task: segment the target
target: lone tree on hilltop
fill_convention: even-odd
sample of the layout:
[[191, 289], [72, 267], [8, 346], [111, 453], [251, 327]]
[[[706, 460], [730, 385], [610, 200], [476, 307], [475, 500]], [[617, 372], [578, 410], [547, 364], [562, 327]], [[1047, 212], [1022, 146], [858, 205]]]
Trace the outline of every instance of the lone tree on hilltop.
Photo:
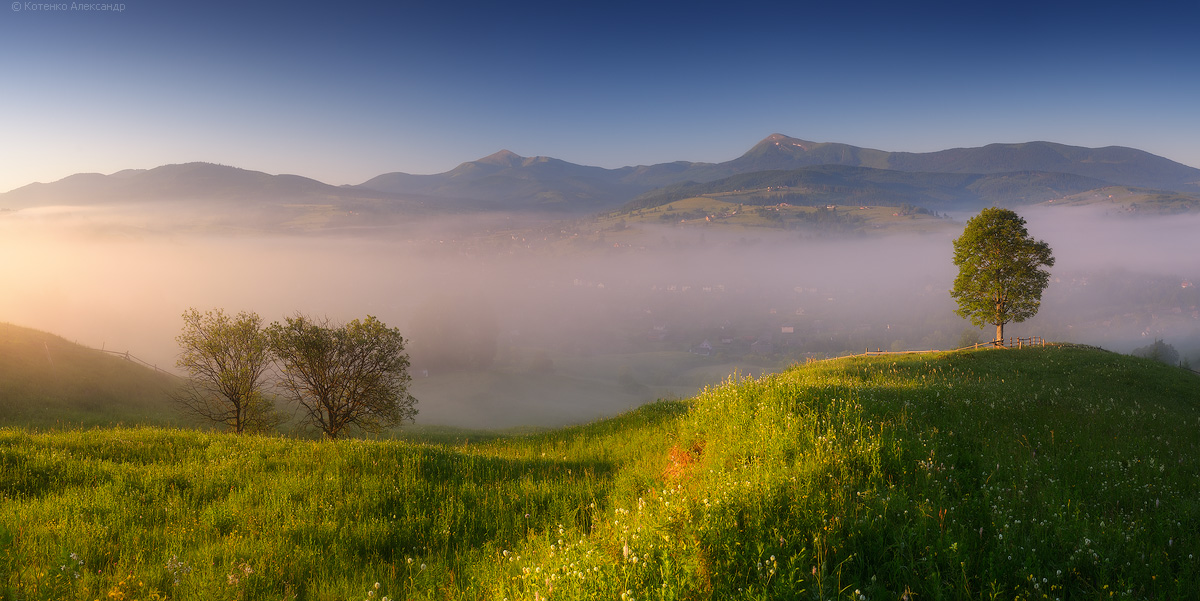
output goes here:
[[188, 412], [214, 422], [225, 424], [236, 433], [265, 430], [277, 425], [279, 419], [270, 400], [263, 395], [264, 376], [272, 360], [261, 318], [255, 313], [240, 313], [234, 318], [219, 310], [202, 313], [191, 307], [183, 314], [184, 326], [177, 340], [182, 350], [175, 364], [186, 372], [186, 383], [171, 396]]
[[280, 388], [303, 409], [308, 421], [319, 428], [329, 439], [336, 439], [349, 425], [375, 431], [415, 418], [415, 399], [406, 390], [410, 381], [408, 356], [405, 352], [405, 341], [397, 329], [390, 328], [372, 316], [340, 325], [331, 325], [328, 320], [314, 320], [302, 314], [280, 323], [273, 323], [268, 330], [269, 343], [280, 364]]
[[969, 220], [963, 233], [954, 242], [954, 263], [960, 269], [950, 294], [958, 301], [957, 313], [979, 327], [991, 324], [996, 326], [996, 344], [1003, 340], [1005, 323], [1021, 322], [1036, 314], [1040, 306], [1041, 296], [1049, 281], [1049, 273], [1044, 267], [1053, 267], [1055, 260], [1047, 242], [1034, 240], [1027, 232], [1024, 219], [1011, 210], [991, 207]]

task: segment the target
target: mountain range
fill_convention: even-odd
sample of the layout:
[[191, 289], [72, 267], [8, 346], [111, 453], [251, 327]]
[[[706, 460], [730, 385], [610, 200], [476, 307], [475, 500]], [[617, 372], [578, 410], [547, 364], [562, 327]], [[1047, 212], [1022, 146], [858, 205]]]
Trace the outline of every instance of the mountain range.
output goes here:
[[1200, 195], [1200, 170], [1140, 150], [1123, 147], [1086, 148], [1046, 142], [998, 144], [925, 153], [889, 152], [836, 143], [817, 143], [773, 133], [736, 159], [720, 163], [676, 162], [611, 169], [576, 164], [549, 157], [523, 157], [504, 150], [439, 174], [419, 175], [396, 172], [383, 174], [354, 186], [334, 186], [296, 175], [275, 175], [207, 163], [169, 165], [147, 170], [125, 170], [110, 175], [76, 174], [52, 183], [34, 183], [0, 195], [0, 208], [15, 209], [52, 205], [90, 205], [132, 202], [165, 201], [329, 205], [349, 211], [372, 213], [408, 213], [419, 211], [533, 210], [572, 213], [592, 213], [650, 206], [689, 194], [771, 185], [820, 186], [824, 198], [871, 199], [877, 204], [903, 203], [947, 209], [971, 209], [992, 204], [1014, 205], [1060, 197], [1114, 185]]

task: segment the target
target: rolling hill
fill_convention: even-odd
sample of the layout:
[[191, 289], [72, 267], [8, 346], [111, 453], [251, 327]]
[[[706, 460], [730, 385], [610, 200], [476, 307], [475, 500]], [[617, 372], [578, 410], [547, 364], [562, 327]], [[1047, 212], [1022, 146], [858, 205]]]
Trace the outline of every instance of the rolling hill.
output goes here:
[[124, 207], [144, 215], [154, 215], [167, 221], [206, 227], [301, 230], [332, 227], [374, 225], [395, 221], [398, 217], [427, 214], [439, 199], [424, 199], [416, 195], [398, 196], [371, 190], [348, 187], [337, 187], [296, 175], [276, 175], [209, 163], [188, 163], [162, 166], [146, 170], [126, 170], [111, 174], [76, 174], [55, 182], [31, 184], [0, 195], [0, 207], [18, 210], [59, 205], [90, 207]]
[[707, 168], [714, 174], [729, 170], [739, 173], [776, 169], [790, 169], [819, 165], [839, 165], [910, 172], [974, 174], [996, 174], [1020, 172], [1062, 173], [1129, 186], [1196, 193], [1200, 192], [1200, 170], [1136, 149], [1120, 147], [1087, 148], [1040, 141], [1014, 144], [990, 144], [982, 147], [949, 149], [930, 153], [888, 152], [834, 143], [816, 143], [773, 133], [737, 159]]
[[1105, 182], [1077, 175], [1033, 171], [991, 174], [910, 172], [840, 165], [821, 165], [790, 170], [758, 171], [736, 175], [705, 183], [691, 183], [668, 186], [642, 195], [621, 207], [625, 211], [658, 207], [685, 198], [723, 193], [732, 201], [753, 205], [785, 203], [809, 206], [833, 204], [898, 206], [908, 204], [934, 210], [973, 210], [988, 206], [1013, 206], [1041, 202], [1108, 186]]
[[56, 204], [97, 205], [125, 202], [139, 202], [173, 200], [206, 201], [322, 201], [337, 199], [383, 198], [383, 195], [336, 187], [296, 175], [270, 175], [265, 173], [209, 163], [188, 163], [163, 166], [151, 169], [130, 169], [107, 175], [92, 173], [73, 175], [53, 183], [33, 183], [0, 196], [0, 204], [13, 209]]
[[1047, 200], [1043, 205], [1058, 207], [1068, 207], [1089, 206], [1095, 208], [1101, 208], [1108, 212], [1132, 215], [1163, 215], [1187, 213], [1200, 211], [1200, 197], [1168, 191], [1143, 189], [1124, 186], [1113, 186], [1094, 189], [1060, 198]]
[[[1070, 194], [1113, 184], [1200, 194], [1200, 170], [1135, 149], [1116, 147], [1092, 149], [1045, 142], [999, 144], [926, 153], [888, 152], [835, 143], [816, 143], [773, 133], [734, 160], [718, 163], [677, 162], [615, 169], [588, 167], [545, 157], [524, 158], [507, 151], [464, 164], [448, 172], [433, 175], [383, 174], [358, 186], [398, 194], [412, 193], [454, 199], [471, 199], [484, 205], [603, 211], [659, 188], [729, 180], [738, 176], [765, 181], [774, 176], [752, 174], [828, 167], [823, 173], [842, 173], [840, 185], [846, 193], [862, 196], [903, 195], [891, 205], [915, 201], [924, 207], [949, 197], [961, 198], [964, 206], [993, 203], [1014, 204], [1046, 200], [1059, 192]], [[872, 177], [848, 176], [853, 170], [834, 171], [831, 166], [858, 168], [858, 173], [876, 172]], [[913, 175], [886, 175], [882, 172], [899, 172]], [[933, 174], [962, 176], [937, 178]]]
[[855, 599], [1191, 599], [1198, 578], [1200, 495], [1200, 393], [1195, 374], [1161, 364], [1093, 349], [1069, 346], [851, 358], [794, 367], [783, 374], [727, 381], [686, 402], [657, 402], [613, 419], [526, 436], [472, 436], [469, 441], [342, 440], [322, 443], [284, 438], [148, 428], [36, 433], [0, 427], [0, 595], [11, 598], [334, 599]]
[[645, 183], [625, 181], [623, 174], [633, 170], [629, 168], [615, 170], [579, 165], [548, 157], [522, 157], [506, 149], [478, 160], [464, 163], [449, 172], [433, 175], [414, 175], [402, 173], [383, 174], [361, 184], [358, 188], [381, 191], [394, 194], [418, 194], [444, 198], [451, 206], [484, 209], [528, 209], [558, 211], [589, 212], [607, 209], [619, 199], [632, 197], [651, 188]]
[[1093, 149], [1043, 142], [999, 144], [926, 153], [887, 152], [834, 143], [815, 143], [773, 133], [736, 159], [720, 163], [675, 162], [615, 169], [580, 165], [549, 157], [523, 157], [504, 150], [440, 174], [418, 175], [397, 172], [382, 174], [356, 186], [333, 186], [297, 175], [276, 175], [206, 163], [168, 165], [146, 170], [126, 170], [108, 175], [77, 174], [52, 183], [34, 183], [0, 195], [0, 209], [20, 209], [52, 205], [101, 205], [180, 202], [199, 207], [257, 211], [256, 222], [366, 224], [435, 212], [515, 211], [578, 214], [608, 212], [637, 199], [634, 206], [681, 193], [780, 185], [816, 187], [812, 202], [871, 203], [895, 206], [907, 203], [934, 209], [968, 209], [987, 204], [1010, 205], [1041, 201], [1113, 185], [1174, 192], [1186, 196], [1200, 196], [1200, 170], [1141, 151], [1117, 146]]
[[174, 376], [156, 371], [120, 356], [81, 346], [51, 334], [0, 322], [0, 426], [18, 426], [44, 428], [124, 424], [172, 425], [183, 422], [167, 393], [180, 381]]

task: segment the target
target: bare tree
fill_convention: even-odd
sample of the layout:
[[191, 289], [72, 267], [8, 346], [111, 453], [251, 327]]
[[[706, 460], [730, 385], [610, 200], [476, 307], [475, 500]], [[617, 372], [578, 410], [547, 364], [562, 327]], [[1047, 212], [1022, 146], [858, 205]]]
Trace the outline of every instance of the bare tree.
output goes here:
[[183, 313], [184, 327], [177, 340], [182, 350], [175, 364], [186, 372], [186, 382], [173, 396], [185, 411], [214, 422], [225, 424], [236, 433], [269, 429], [280, 422], [270, 400], [263, 393], [265, 373], [273, 362], [261, 318], [257, 314], [243, 312], [232, 318], [219, 309], [203, 313], [191, 307]]
[[270, 344], [280, 364], [280, 386], [288, 397], [302, 408], [308, 421], [317, 427], [330, 439], [335, 439], [351, 426], [374, 431], [415, 418], [415, 400], [406, 390], [410, 381], [408, 356], [405, 352], [405, 341], [397, 329], [390, 328], [372, 316], [340, 325], [330, 325], [328, 319], [317, 321], [303, 315], [297, 315], [281, 323], [273, 323], [268, 330]]

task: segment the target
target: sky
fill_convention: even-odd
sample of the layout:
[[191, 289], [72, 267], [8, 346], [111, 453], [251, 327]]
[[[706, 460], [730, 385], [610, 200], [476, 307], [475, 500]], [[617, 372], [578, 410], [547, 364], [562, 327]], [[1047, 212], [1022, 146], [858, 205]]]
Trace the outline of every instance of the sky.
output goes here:
[[717, 162], [734, 158], [771, 133], [887, 150], [921, 152], [994, 143], [1044, 140], [1088, 147], [1128, 145], [1200, 168], [1200, 37], [1194, 34], [1200, 5], [1193, 2], [953, 2], [634, 3], [585, 1], [324, 3], [133, 0], [106, 4], [17, 1], [0, 7], [0, 192], [81, 172], [107, 173], [197, 160], [274, 173], [295, 173], [336, 185], [358, 184], [385, 172], [438, 173], [502, 149], [610, 168], [681, 160]]

